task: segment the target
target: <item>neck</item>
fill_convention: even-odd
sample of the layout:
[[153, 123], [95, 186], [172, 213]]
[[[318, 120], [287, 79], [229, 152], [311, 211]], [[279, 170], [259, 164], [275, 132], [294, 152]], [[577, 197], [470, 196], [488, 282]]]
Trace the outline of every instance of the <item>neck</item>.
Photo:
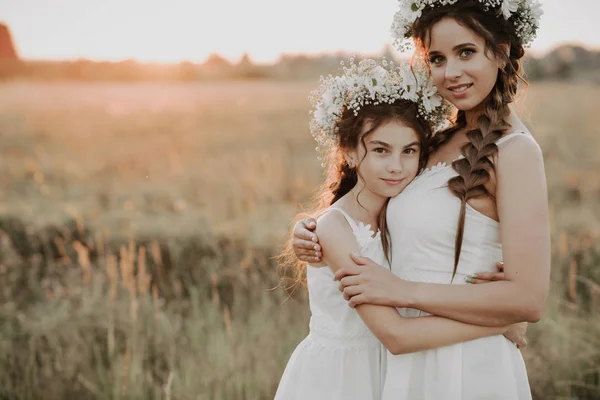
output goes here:
[[387, 198], [374, 193], [360, 181], [355, 186], [348, 194], [348, 201], [347, 206], [352, 210], [351, 214], [358, 219], [373, 226], [377, 227], [378, 217], [383, 206]]

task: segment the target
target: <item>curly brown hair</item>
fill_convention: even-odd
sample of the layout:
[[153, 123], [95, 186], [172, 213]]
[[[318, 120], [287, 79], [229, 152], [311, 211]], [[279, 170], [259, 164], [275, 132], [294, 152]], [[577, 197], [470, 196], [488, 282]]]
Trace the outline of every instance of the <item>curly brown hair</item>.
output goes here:
[[[451, 5], [439, 6], [426, 11], [415, 21], [412, 30], [419, 55], [424, 57], [430, 44], [432, 27], [444, 18], [451, 18], [484, 39], [486, 55], [491, 53], [503, 68], [500, 68], [494, 87], [481, 106], [482, 112], [477, 119], [477, 128], [469, 131], [467, 135], [469, 142], [460, 149], [463, 157], [451, 163], [458, 175], [449, 180], [448, 185], [451, 192], [460, 199], [461, 205], [455, 242], [454, 268], [452, 278], [456, 273], [460, 258], [465, 226], [467, 200], [485, 195], [495, 200], [494, 196], [484, 186], [495, 171], [494, 159], [498, 151], [496, 141], [502, 137], [510, 127], [507, 118], [510, 114], [509, 104], [513, 102], [517, 93], [519, 81], [527, 84], [522, 75], [521, 59], [524, 55], [523, 45], [515, 30], [514, 24], [488, 11], [484, 11], [477, 0], [464, 0]], [[449, 141], [454, 134], [466, 128], [467, 124], [465, 111], [459, 110], [453, 126], [436, 134], [430, 142], [429, 151], [433, 152]]]

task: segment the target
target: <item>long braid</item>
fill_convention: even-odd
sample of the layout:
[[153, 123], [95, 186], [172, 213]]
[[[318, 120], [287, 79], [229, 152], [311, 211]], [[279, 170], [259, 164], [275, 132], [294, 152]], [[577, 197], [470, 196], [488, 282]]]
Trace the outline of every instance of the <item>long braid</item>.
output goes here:
[[482, 196], [489, 196], [495, 200], [485, 187], [495, 169], [493, 159], [498, 151], [497, 142], [511, 126], [506, 120], [510, 114], [509, 105], [515, 97], [520, 76], [520, 64], [518, 60], [522, 55], [522, 48], [513, 50], [507, 58], [506, 66], [503, 71], [499, 72], [496, 83], [485, 104], [483, 113], [477, 118], [477, 128], [467, 133], [468, 142], [461, 149], [462, 158], [454, 161], [452, 165], [458, 175], [449, 180], [448, 185], [451, 192], [459, 198], [461, 202], [455, 244], [454, 268], [452, 278], [455, 276], [460, 258], [465, 227], [466, 207], [469, 200]]

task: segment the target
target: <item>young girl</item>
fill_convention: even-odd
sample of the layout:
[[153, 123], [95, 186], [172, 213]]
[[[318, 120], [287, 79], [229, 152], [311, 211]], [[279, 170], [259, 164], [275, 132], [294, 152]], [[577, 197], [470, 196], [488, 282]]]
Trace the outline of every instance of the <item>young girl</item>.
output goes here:
[[[312, 94], [316, 106], [310, 128], [322, 149], [327, 151], [328, 175], [317, 210], [319, 225], [317, 230], [323, 250], [323, 263], [306, 267], [311, 312], [310, 333], [292, 354], [282, 378], [275, 398], [283, 400], [305, 399], [318, 400], [377, 400], [381, 398], [385, 360], [378, 338], [393, 355], [433, 348], [476, 338], [507, 333], [507, 327], [475, 327], [439, 317], [403, 319], [395, 308], [367, 305], [350, 309], [338, 291], [338, 286], [332, 277], [340, 267], [351, 263], [350, 254], [355, 253], [367, 256], [383, 265], [388, 265], [384, 249], [388, 250], [387, 231], [385, 227], [385, 209], [388, 199], [399, 194], [415, 177], [426, 163], [426, 148], [431, 130], [428, 123], [437, 123], [443, 118], [446, 108], [423, 77], [415, 78], [409, 69], [365, 59], [357, 65], [351, 64], [343, 76], [325, 78], [319, 91]], [[519, 340], [519, 327], [509, 331]]]
[[[392, 273], [365, 259], [352, 260], [365, 265], [356, 267], [349, 263], [337, 272], [336, 277], [351, 306], [368, 303], [405, 308], [403, 316], [418, 317], [432, 314], [482, 326], [494, 326], [521, 321], [535, 322], [539, 320], [548, 293], [550, 261], [550, 241], [547, 194], [542, 155], [538, 145], [509, 105], [516, 97], [524, 48], [535, 36], [541, 11], [536, 0], [401, 0], [394, 27], [398, 45], [413, 37], [421, 56], [428, 62], [431, 76], [439, 93], [459, 109], [454, 126], [434, 136], [427, 169], [401, 194], [389, 202], [387, 220], [392, 241]], [[464, 400], [469, 399], [531, 399], [525, 366], [520, 352], [500, 336], [493, 336], [441, 348], [388, 358], [384, 399]], [[493, 275], [496, 261], [504, 259], [506, 280], [483, 285], [464, 284]], [[316, 242], [297, 242], [298, 253], [304, 258], [306, 253], [301, 248], [313, 248]], [[317, 236], [298, 224], [297, 237]], [[310, 254], [313, 261], [318, 257], [313, 249]]]

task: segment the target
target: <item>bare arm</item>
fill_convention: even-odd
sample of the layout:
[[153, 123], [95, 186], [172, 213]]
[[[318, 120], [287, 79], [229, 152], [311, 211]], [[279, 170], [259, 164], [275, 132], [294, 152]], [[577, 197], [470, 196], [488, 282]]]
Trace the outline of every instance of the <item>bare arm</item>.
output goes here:
[[419, 284], [415, 292], [412, 306], [428, 312], [469, 323], [494, 326], [499, 326], [522, 321], [536, 322], [540, 319], [549, 288], [550, 256], [550, 242], [547, 191], [541, 150], [531, 137], [523, 135], [515, 138], [500, 150], [497, 166], [497, 203], [501, 226], [501, 237], [506, 281], [496, 282], [486, 285], [441, 285]]
[[[396, 354], [407, 353], [446, 346], [483, 337], [504, 334], [509, 327], [491, 327], [475, 326], [436, 316], [431, 316], [412, 318], [403, 318], [394, 307], [365, 304], [356, 308], [358, 313], [369, 328], [391, 353]], [[336, 212], [330, 212], [320, 219], [316, 232], [320, 236], [323, 249], [324, 262], [335, 272], [341, 266], [352, 262], [350, 252], [358, 252], [359, 248], [354, 235], [344, 217]]]
[[[532, 138], [524, 135], [509, 142], [500, 152], [496, 170], [497, 184], [497, 203], [501, 224], [501, 240], [503, 244], [504, 272], [506, 280], [483, 285], [450, 285], [406, 282], [396, 277], [387, 277], [385, 283], [379, 278], [380, 287], [387, 285], [388, 289], [374, 291], [374, 283], [366, 282], [362, 272], [351, 266], [347, 271], [338, 271], [336, 278], [340, 279], [347, 275], [350, 279], [342, 285], [351, 306], [364, 303], [386, 304], [395, 306], [416, 308], [433, 314], [475, 325], [500, 326], [524, 321], [538, 322], [549, 290], [550, 244], [547, 191], [541, 151]], [[387, 299], [373, 299], [376, 293], [387, 293]], [[366, 270], [373, 275], [374, 270], [372, 266]]]

